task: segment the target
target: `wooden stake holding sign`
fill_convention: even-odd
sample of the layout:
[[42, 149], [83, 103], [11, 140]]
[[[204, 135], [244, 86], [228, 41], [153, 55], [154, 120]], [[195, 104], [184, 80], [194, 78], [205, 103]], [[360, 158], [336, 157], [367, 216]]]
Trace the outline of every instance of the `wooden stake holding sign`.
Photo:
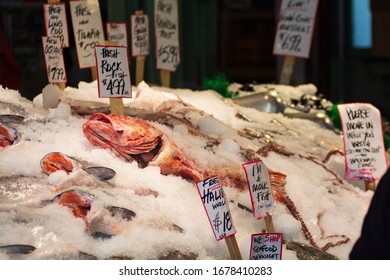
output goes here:
[[378, 180], [386, 172], [388, 165], [383, 137], [382, 124], [380, 111], [372, 105], [367, 103], [352, 103], [348, 104], [341, 104], [337, 106], [341, 118], [344, 143], [345, 167], [345, 177], [349, 180], [365, 180], [366, 189], [375, 190], [375, 180]]
[[309, 57], [317, 9], [319, 0], [282, 0], [280, 5], [277, 29], [274, 42], [273, 54], [278, 55], [285, 56], [280, 78], [280, 84], [289, 84], [293, 72], [293, 68], [295, 61], [295, 57], [305, 58]]
[[290, 84], [291, 79], [291, 75], [292, 75], [295, 62], [295, 57], [289, 56], [285, 56], [284, 58], [282, 70], [281, 75], [279, 82], [280, 84], [284, 84], [286, 85]]
[[228, 201], [219, 182], [218, 177], [215, 176], [196, 183], [199, 194], [206, 212], [215, 237], [217, 241], [224, 239], [228, 248], [232, 260], [243, 260], [236, 240], [234, 234], [236, 233], [230, 213], [228, 205]]
[[179, 39], [178, 3], [178, 0], [155, 0], [154, 4], [155, 10], [155, 23], [156, 45], [156, 49], [157, 69], [160, 69], [160, 75], [162, 86], [166, 87], [170, 87], [170, 73], [176, 70], [180, 62]]
[[134, 15], [131, 16], [131, 21], [132, 55], [134, 57], [136, 57], [136, 85], [137, 85], [144, 80], [144, 68], [145, 58], [149, 53], [149, 20], [148, 16], [141, 11], [136, 11]]
[[128, 51], [127, 47], [115, 46], [95, 46], [96, 66], [98, 82], [99, 98], [109, 98], [111, 111], [112, 114], [125, 115], [125, 112], [122, 98], [131, 98], [131, 83]]
[[265, 218], [266, 227], [268, 232], [275, 232], [271, 214], [273, 209], [273, 197], [272, 195], [270, 178], [268, 170], [264, 163], [260, 159], [255, 161], [249, 162], [242, 164], [243, 169], [244, 168], [247, 180], [249, 193], [251, 198], [252, 209], [255, 219]]
[[[63, 48], [69, 47], [69, 39], [67, 25], [65, 4], [58, 0], [48, 0], [48, 4], [43, 4], [45, 24], [46, 34], [47, 37], [58, 37], [60, 41], [60, 46]], [[60, 81], [52, 82], [53, 77], [49, 77], [50, 76], [49, 72], [58, 72], [56, 73], [51, 73], [54, 75], [66, 75], [66, 70], [64, 66], [62, 69], [56, 69], [52, 67], [51, 69], [48, 68], [48, 78], [49, 82], [56, 83], [60, 89], [64, 90], [66, 86], [66, 78], [59, 82]], [[45, 54], [46, 62], [46, 66], [49, 67], [48, 65], [54, 66], [54, 63], [47, 60], [46, 53]], [[59, 73], [63, 70], [63, 74]]]

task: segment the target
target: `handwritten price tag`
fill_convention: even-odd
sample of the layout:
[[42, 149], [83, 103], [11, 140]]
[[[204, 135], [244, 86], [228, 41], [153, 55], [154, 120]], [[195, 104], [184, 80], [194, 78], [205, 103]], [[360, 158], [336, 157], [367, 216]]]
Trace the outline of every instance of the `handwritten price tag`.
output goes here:
[[224, 193], [217, 177], [215, 176], [204, 180], [197, 183], [198, 191], [204, 206], [206, 212], [216, 240], [220, 240], [224, 238], [235, 234], [236, 231], [233, 225], [227, 202]]
[[387, 162], [384, 144], [380, 111], [372, 105], [367, 103], [351, 103], [349, 104], [342, 104], [337, 106], [341, 118], [344, 140], [344, 150], [346, 166], [346, 178], [353, 180], [367, 179], [368, 180], [376, 180], [380, 178], [387, 169]]
[[141, 15], [132, 15], [131, 18], [131, 25], [132, 47], [132, 56], [145, 56], [149, 54], [149, 19], [147, 15], [143, 14]]
[[259, 234], [251, 234], [251, 241], [250, 260], [282, 260], [282, 239], [283, 237], [282, 233], [263, 233]]
[[276, 34], [274, 42], [274, 47], [273, 51], [274, 55], [294, 56], [297, 57], [308, 58], [311, 44], [314, 27], [316, 13], [318, 5], [318, 0], [282, 0], [280, 7], [279, 15]]
[[94, 47], [97, 45], [104, 45], [104, 36], [99, 4], [99, 1], [90, 1], [70, 1], [71, 13], [72, 21], [79, 64], [80, 68], [86, 68], [96, 66], [96, 60], [94, 54]]
[[117, 47], [95, 46], [98, 79], [99, 97], [103, 98], [124, 97], [131, 97], [131, 84], [128, 55], [126, 47]]
[[66, 15], [66, 9], [64, 3], [57, 4], [43, 4], [44, 9], [44, 13], [46, 33], [47, 36], [55, 36], [60, 37], [61, 46], [64, 48], [69, 46], [69, 40], [67, 24]]
[[271, 185], [269, 173], [267, 168], [264, 163], [260, 160], [257, 161], [249, 162], [242, 164], [245, 171], [252, 205], [252, 210], [255, 218], [258, 219], [264, 218], [267, 214], [272, 214], [273, 204], [273, 199], [271, 189]]
[[61, 45], [61, 41], [59, 37], [47, 37], [43, 36], [42, 39], [43, 50], [45, 59], [47, 75], [49, 83], [66, 83], [66, 73], [64, 63], [63, 55], [63, 51]]
[[127, 47], [128, 46], [127, 39], [127, 32], [126, 23], [113, 23], [107, 22], [106, 25], [107, 35], [107, 39], [109, 42], [113, 42], [117, 43], [117, 46], [123, 46]]
[[178, 9], [178, 0], [155, 0], [155, 23], [156, 41], [156, 45], [157, 69], [172, 71], [175, 71], [178, 66], [180, 61], [179, 46], [179, 32]]

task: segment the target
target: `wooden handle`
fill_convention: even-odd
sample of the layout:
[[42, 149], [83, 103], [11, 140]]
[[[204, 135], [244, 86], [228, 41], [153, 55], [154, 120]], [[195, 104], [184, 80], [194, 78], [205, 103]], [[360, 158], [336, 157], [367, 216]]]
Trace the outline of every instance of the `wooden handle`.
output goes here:
[[123, 100], [122, 98], [109, 98], [110, 102], [110, 108], [111, 114], [124, 115], [125, 115], [125, 110]]

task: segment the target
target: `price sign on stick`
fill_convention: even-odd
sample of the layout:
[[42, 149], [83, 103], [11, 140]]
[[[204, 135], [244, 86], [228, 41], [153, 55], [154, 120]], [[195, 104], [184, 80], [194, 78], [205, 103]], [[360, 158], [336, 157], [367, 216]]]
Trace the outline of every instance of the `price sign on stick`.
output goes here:
[[67, 24], [66, 15], [66, 9], [64, 3], [60, 3], [56, 4], [43, 4], [44, 10], [44, 14], [46, 33], [47, 36], [53, 36], [60, 37], [61, 46], [64, 48], [69, 46], [69, 40]]
[[227, 200], [223, 191], [222, 187], [219, 182], [218, 177], [214, 176], [206, 179], [197, 183], [197, 188], [206, 212], [215, 237], [217, 241], [223, 239], [225, 239], [228, 249], [232, 259], [242, 259], [234, 234], [236, 233], [230, 213]]
[[142, 14], [142, 12], [139, 12], [131, 16], [131, 26], [132, 56], [144, 56], [149, 55], [149, 19], [146, 14]]
[[276, 55], [292, 56], [297, 57], [308, 58], [311, 45], [316, 13], [318, 5], [318, 0], [282, 0], [280, 7], [276, 33], [274, 43], [273, 53]]
[[42, 39], [43, 50], [45, 59], [46, 66], [46, 70], [49, 83], [66, 83], [66, 73], [64, 63], [63, 54], [63, 50], [61, 46], [61, 41], [60, 37], [47, 37], [43, 36]]
[[104, 35], [100, 11], [99, 2], [92, 0], [85, 1], [70, 1], [71, 14], [75, 41], [79, 64], [80, 68], [94, 67], [96, 63], [94, 52], [94, 47], [97, 45], [104, 45]]
[[266, 165], [260, 160], [249, 162], [242, 164], [245, 171], [252, 205], [252, 210], [255, 218], [258, 219], [264, 218], [268, 214], [272, 214], [273, 204], [273, 199], [271, 189], [270, 177]]
[[132, 49], [132, 56], [136, 56], [136, 85], [143, 81], [144, 77], [144, 68], [145, 56], [149, 55], [149, 20], [148, 16], [141, 11], [136, 11], [136, 13], [131, 16], [131, 27]]
[[263, 233], [259, 234], [251, 234], [251, 241], [250, 260], [282, 260], [282, 233]]
[[114, 46], [96, 46], [95, 49], [98, 84], [99, 93], [99, 97], [109, 98], [113, 98], [117, 97], [121, 98], [126, 97], [131, 98], [131, 83], [129, 66], [128, 51], [126, 47]]
[[219, 182], [218, 177], [215, 176], [204, 180], [197, 183], [198, 191], [209, 219], [210, 224], [213, 230], [216, 240], [220, 240], [228, 236], [232, 235], [236, 233], [236, 231], [233, 225], [228, 206], [227, 198], [226, 200], [222, 187]]
[[171, 71], [175, 71], [178, 66], [180, 61], [179, 48], [179, 32], [178, 9], [178, 0], [155, 0], [155, 23], [156, 45], [157, 69]]
[[367, 103], [351, 103], [349, 104], [342, 104], [337, 106], [341, 118], [344, 141], [344, 151], [346, 167], [345, 175], [346, 179], [357, 180], [365, 179], [371, 181], [379, 179], [384, 174], [387, 169], [387, 161], [383, 138], [381, 118], [380, 111], [372, 105]]
[[111, 42], [115, 42], [117, 46], [123, 46], [127, 47], [128, 46], [127, 39], [127, 32], [126, 23], [118, 23], [108, 22], [107, 24], [106, 22], [107, 37], [107, 41]]

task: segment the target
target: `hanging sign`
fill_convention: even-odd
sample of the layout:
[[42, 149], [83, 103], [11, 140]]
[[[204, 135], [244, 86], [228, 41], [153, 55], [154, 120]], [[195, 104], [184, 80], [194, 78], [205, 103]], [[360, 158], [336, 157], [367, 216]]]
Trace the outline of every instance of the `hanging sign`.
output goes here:
[[355, 180], [377, 180], [384, 174], [387, 169], [387, 160], [384, 144], [381, 117], [380, 111], [372, 105], [367, 103], [351, 103], [349, 104], [342, 104], [337, 106], [341, 118], [344, 142], [344, 151], [346, 168], [345, 175], [346, 179]]
[[44, 10], [44, 14], [46, 33], [47, 36], [53, 36], [60, 37], [61, 46], [64, 48], [69, 46], [69, 40], [67, 24], [66, 15], [66, 9], [64, 3], [60, 3], [56, 4], [43, 4]]
[[71, 13], [75, 41], [79, 64], [80, 68], [94, 67], [96, 64], [94, 53], [94, 47], [97, 45], [104, 45], [104, 36], [100, 11], [99, 1], [87, 0], [85, 1], [70, 1]]
[[282, 233], [263, 233], [259, 234], [251, 234], [251, 241], [250, 260], [282, 260]]
[[96, 46], [95, 49], [97, 74], [99, 97], [104, 98], [112, 98], [117, 97], [121, 98], [126, 97], [131, 98], [131, 83], [129, 66], [128, 51], [126, 47], [100, 46]]
[[236, 231], [233, 225], [228, 205], [228, 202], [224, 194], [222, 187], [219, 182], [218, 177], [214, 176], [216, 177], [211, 177], [197, 183], [198, 191], [204, 206], [206, 212], [216, 240], [220, 240], [235, 234]]
[[273, 198], [271, 190], [271, 185], [269, 173], [267, 168], [261, 160], [249, 162], [242, 164], [245, 171], [252, 205], [252, 211], [256, 219], [260, 219], [266, 217], [268, 214], [272, 214], [273, 204]]
[[131, 26], [132, 56], [145, 56], [149, 54], [149, 20], [147, 14], [136, 14], [131, 16]]
[[61, 46], [61, 41], [59, 37], [47, 37], [43, 36], [42, 39], [43, 50], [45, 59], [46, 66], [46, 70], [49, 83], [66, 83], [67, 79], [66, 78], [66, 73], [64, 63], [63, 54], [63, 50]]
[[156, 43], [156, 47], [157, 69], [163, 70], [174, 71], [176, 70], [178, 66], [180, 61], [179, 42], [179, 32], [178, 9], [178, 0], [154, 0], [155, 8], [154, 6], [155, 14], [155, 25]]
[[117, 23], [110, 22], [106, 23], [107, 36], [107, 40], [110, 42], [115, 42], [117, 46], [123, 46], [127, 47], [128, 46], [127, 39], [127, 32], [126, 23]]
[[309, 56], [313, 33], [317, 8], [318, 6], [318, 0], [282, 0], [280, 7], [276, 33], [274, 43], [273, 54], [276, 55], [291, 56], [304, 58], [308, 58]]

